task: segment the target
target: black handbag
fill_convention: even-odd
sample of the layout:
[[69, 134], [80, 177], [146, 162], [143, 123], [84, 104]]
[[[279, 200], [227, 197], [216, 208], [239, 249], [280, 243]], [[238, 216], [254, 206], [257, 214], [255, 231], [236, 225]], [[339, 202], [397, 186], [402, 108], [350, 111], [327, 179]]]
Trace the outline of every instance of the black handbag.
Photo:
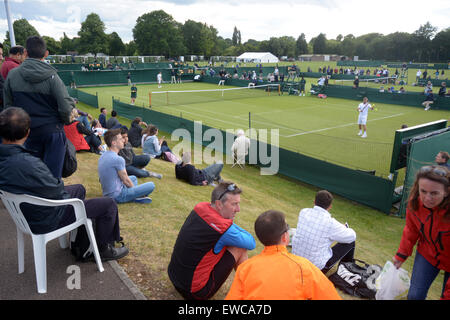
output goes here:
[[77, 169], [77, 165], [76, 150], [74, 146], [70, 141], [69, 139], [66, 139], [66, 149], [62, 173], [62, 178], [66, 178], [72, 175]]

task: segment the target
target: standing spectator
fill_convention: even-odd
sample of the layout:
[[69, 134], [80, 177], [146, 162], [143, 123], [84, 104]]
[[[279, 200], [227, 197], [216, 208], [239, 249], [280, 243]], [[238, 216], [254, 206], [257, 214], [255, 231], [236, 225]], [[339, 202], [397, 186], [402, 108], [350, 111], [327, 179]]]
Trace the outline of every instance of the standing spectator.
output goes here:
[[238, 267], [231, 287], [225, 299], [230, 300], [341, 300], [333, 284], [319, 269], [306, 259], [295, 255], [288, 252], [286, 247], [289, 243], [289, 227], [285, 220], [285, 215], [281, 212], [271, 210], [263, 213], [257, 218], [254, 225], [256, 234], [261, 243], [265, 246], [262, 252], [244, 262]]
[[[332, 206], [333, 197], [328, 191], [322, 190], [317, 193], [315, 198], [314, 207], [301, 210], [299, 214], [297, 228], [292, 240], [292, 252], [297, 255], [306, 258], [326, 274], [338, 261], [349, 262], [353, 261], [354, 255], [356, 235], [355, 231], [332, 217], [329, 211]], [[335, 246], [331, 247], [334, 242], [338, 242]]]
[[447, 168], [440, 166], [425, 166], [418, 170], [415, 181], [410, 193], [406, 213], [406, 221], [398, 251], [393, 258], [394, 265], [399, 269], [406, 259], [412, 255], [413, 249], [417, 243], [417, 248], [411, 278], [411, 283], [408, 293], [408, 300], [425, 300], [429, 288], [442, 269], [444, 273], [444, 281], [441, 299], [450, 299], [449, 281], [450, 275], [450, 238], [449, 234], [450, 226], [450, 172]]
[[99, 178], [102, 188], [103, 196], [110, 197], [120, 203], [130, 202], [132, 201], [140, 203], [151, 203], [152, 199], [147, 196], [154, 191], [155, 186], [153, 182], [149, 182], [138, 185], [136, 176], [128, 176], [125, 163], [125, 159], [117, 154], [124, 148], [124, 140], [119, 129], [109, 130], [105, 133], [104, 139], [109, 149], [100, 158], [98, 164], [98, 170]]
[[436, 70], [435, 75], [435, 79], [438, 80], [439, 78], [439, 73], [440, 75], [439, 70]]
[[5, 58], [5, 60], [1, 66], [1, 74], [4, 80], [5, 79], [6, 79], [9, 72], [11, 70], [17, 67], [25, 60], [26, 56], [25, 52], [25, 48], [21, 46], [13, 46], [9, 51], [9, 56]]
[[100, 110], [100, 114], [98, 118], [98, 119], [100, 123], [103, 128], [106, 128], [106, 119], [107, 109], [103, 107]]
[[148, 127], [147, 123], [143, 122], [141, 117], [136, 117], [132, 122], [128, 134], [129, 141], [133, 147], [137, 148], [142, 146], [141, 142], [142, 136], [142, 130], [143, 130], [142, 126]]
[[176, 69], [173, 69], [172, 67], [171, 72], [171, 84], [176, 84]]
[[202, 202], [197, 204], [185, 220], [176, 240], [168, 268], [168, 275], [175, 288], [187, 300], [205, 300], [210, 298], [217, 292], [228, 277], [232, 270], [248, 259], [247, 250], [255, 249], [255, 241], [251, 234], [233, 223], [235, 216], [240, 210], [240, 197], [242, 190], [233, 183], [229, 182], [222, 182], [212, 191], [211, 202]]
[[75, 106], [74, 100], [70, 97], [64, 84], [58, 75], [56, 70], [44, 61], [48, 54], [45, 41], [41, 37], [34, 36], [27, 38], [26, 45], [27, 59], [18, 67], [10, 71], [5, 82], [4, 95], [4, 107], [15, 106], [23, 108], [31, 117], [31, 133], [25, 144], [26, 148], [35, 151], [38, 157], [42, 159], [56, 178], [61, 178], [66, 148], [66, 138], [64, 132], [64, 124], [69, 124], [72, 110]]
[[306, 95], [305, 92], [306, 81], [302, 75], [300, 82], [299, 80], [299, 96], [304, 96]]
[[131, 78], [131, 74], [129, 71], [126, 78], [127, 78], [128, 87], [129, 86], [131, 86], [132, 82]]
[[353, 83], [353, 88], [357, 89], [359, 86], [359, 80], [358, 76], [355, 76], [355, 79]]

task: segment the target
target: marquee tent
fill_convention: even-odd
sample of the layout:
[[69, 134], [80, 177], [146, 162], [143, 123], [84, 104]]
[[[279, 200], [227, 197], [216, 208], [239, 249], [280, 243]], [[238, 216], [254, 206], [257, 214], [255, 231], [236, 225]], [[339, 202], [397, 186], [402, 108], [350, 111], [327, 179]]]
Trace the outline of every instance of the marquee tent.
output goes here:
[[279, 59], [275, 56], [269, 52], [246, 52], [236, 58], [236, 62], [246, 62], [265, 63], [275, 63], [279, 62]]

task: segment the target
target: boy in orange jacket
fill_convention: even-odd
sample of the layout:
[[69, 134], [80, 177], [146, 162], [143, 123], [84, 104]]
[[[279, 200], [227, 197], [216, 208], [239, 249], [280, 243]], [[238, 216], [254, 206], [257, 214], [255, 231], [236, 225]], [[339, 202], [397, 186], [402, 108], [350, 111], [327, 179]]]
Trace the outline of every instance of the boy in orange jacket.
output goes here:
[[289, 242], [288, 226], [283, 213], [272, 209], [261, 214], [255, 222], [255, 232], [258, 238], [265, 247], [261, 253], [245, 261], [238, 267], [231, 288], [225, 300], [341, 300], [333, 284], [319, 269], [306, 259], [288, 252], [286, 246]]

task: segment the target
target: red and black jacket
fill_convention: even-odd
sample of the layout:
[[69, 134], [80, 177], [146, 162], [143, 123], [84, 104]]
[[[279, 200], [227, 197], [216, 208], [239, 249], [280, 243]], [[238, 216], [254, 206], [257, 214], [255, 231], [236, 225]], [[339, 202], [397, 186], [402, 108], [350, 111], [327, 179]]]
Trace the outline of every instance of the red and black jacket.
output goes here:
[[204, 202], [196, 205], [187, 218], [181, 229], [177, 238], [168, 268], [168, 275], [175, 287], [194, 293], [203, 288], [209, 279], [212, 270], [222, 257], [226, 250], [226, 246], [216, 255], [213, 250], [217, 242], [233, 223], [233, 220], [224, 218], [212, 207], [210, 203]]

